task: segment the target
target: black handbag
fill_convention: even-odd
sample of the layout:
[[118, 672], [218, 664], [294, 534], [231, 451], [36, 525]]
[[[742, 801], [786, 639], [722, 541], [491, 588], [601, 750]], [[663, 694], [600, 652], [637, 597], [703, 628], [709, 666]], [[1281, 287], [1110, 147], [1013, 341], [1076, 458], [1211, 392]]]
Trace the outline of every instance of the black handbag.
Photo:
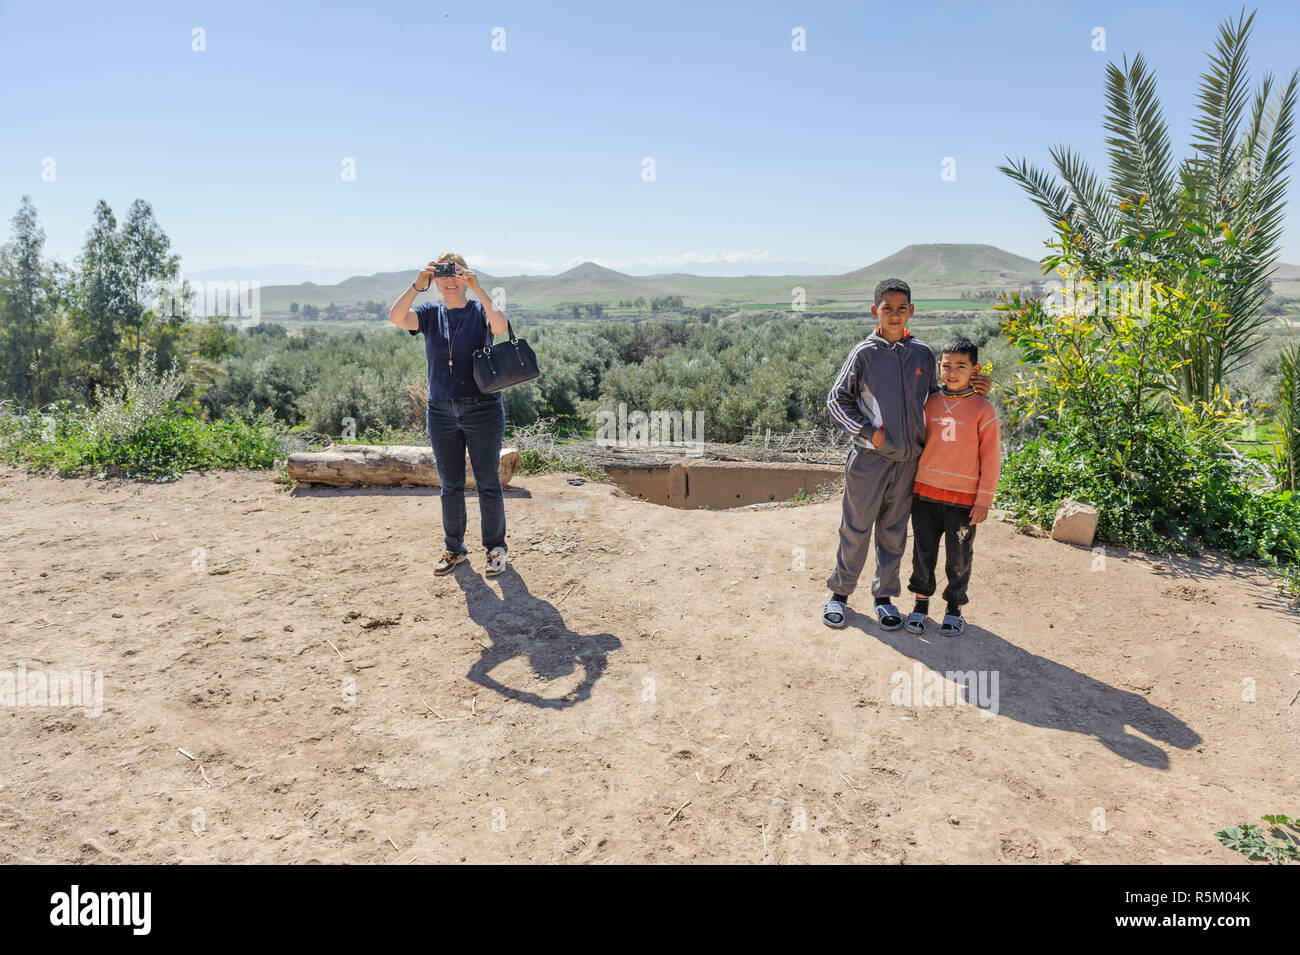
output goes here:
[[508, 320], [507, 322], [509, 340], [498, 345], [491, 344], [494, 337], [489, 327], [487, 341], [483, 347], [473, 353], [473, 374], [477, 387], [484, 393], [495, 393], [539, 377], [540, 371], [537, 359], [533, 350], [524, 339], [516, 337]]

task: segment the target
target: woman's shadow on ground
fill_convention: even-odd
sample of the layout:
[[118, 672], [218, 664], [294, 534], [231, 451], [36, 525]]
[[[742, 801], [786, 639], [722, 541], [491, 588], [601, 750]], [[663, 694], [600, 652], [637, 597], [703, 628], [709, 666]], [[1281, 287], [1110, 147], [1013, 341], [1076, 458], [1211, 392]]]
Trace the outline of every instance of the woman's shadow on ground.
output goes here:
[[[464, 593], [470, 617], [487, 632], [492, 642], [484, 651], [467, 675], [470, 680], [505, 697], [542, 708], [564, 709], [589, 699], [594, 685], [607, 667], [607, 654], [622, 647], [620, 640], [609, 633], [581, 634], [569, 628], [554, 605], [531, 594], [517, 572], [508, 563], [504, 572], [496, 579], [503, 594], [499, 597], [481, 576], [462, 563], [455, 571], [456, 580]], [[526, 657], [531, 669], [541, 679], [550, 681], [574, 675], [580, 667], [583, 672], [583, 680], [565, 696], [553, 697], [505, 685], [491, 675], [493, 670], [515, 657]]]
[[[924, 635], [914, 635], [905, 630], [885, 631], [861, 622], [859, 627], [877, 639], [937, 673], [987, 671], [989, 687], [995, 671], [998, 676], [995, 714], [1027, 724], [1092, 736], [1117, 755], [1160, 771], [1169, 769], [1169, 754], [1149, 741], [1127, 731], [1128, 726], [1157, 741], [1181, 749], [1188, 750], [1202, 743], [1200, 735], [1171, 713], [1136, 693], [1119, 689], [1056, 662], [1023, 649], [988, 631], [968, 624], [962, 635], [951, 638], [939, 635], [936, 622], [931, 620]], [[978, 701], [963, 696], [970, 705], [978, 705]]]

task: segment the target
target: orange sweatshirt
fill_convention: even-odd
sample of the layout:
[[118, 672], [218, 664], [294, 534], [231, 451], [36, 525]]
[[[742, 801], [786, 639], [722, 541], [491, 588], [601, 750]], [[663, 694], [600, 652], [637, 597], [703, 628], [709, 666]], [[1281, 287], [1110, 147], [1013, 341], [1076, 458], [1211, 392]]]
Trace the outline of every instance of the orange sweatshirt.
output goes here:
[[976, 394], [953, 397], [939, 391], [931, 394], [925, 404], [926, 440], [920, 459], [914, 486], [915, 493], [927, 498], [965, 506], [976, 505], [991, 508], [999, 478], [1001, 458], [1000, 426], [995, 407], [987, 399]]

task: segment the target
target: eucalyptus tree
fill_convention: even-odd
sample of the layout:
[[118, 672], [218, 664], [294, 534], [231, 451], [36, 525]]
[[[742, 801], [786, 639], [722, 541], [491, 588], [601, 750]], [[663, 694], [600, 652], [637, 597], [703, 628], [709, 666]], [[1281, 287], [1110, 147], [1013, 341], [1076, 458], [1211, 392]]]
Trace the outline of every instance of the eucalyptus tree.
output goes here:
[[133, 300], [126, 276], [116, 218], [106, 202], [100, 199], [94, 210], [94, 218], [75, 266], [73, 321], [81, 347], [80, 385], [85, 399], [92, 399], [98, 387], [115, 385], [120, 379], [119, 352], [123, 335], [133, 316]]
[[160, 364], [171, 366], [175, 339], [184, 320], [184, 311], [166, 304], [176, 300], [176, 296], [164, 294], [168, 283], [175, 281], [179, 272], [179, 256], [170, 253], [171, 241], [156, 221], [151, 205], [141, 198], [132, 203], [119, 235], [122, 263], [131, 300], [131, 313], [128, 323], [134, 333], [134, 367], [139, 368], [143, 344], [150, 343], [157, 351]]
[[23, 196], [18, 210], [12, 220], [12, 239], [0, 251], [0, 383], [4, 396], [29, 405], [40, 405], [50, 398], [50, 369], [46, 367], [55, 335], [55, 312], [59, 303], [55, 268], [42, 259], [45, 236], [30, 196]]

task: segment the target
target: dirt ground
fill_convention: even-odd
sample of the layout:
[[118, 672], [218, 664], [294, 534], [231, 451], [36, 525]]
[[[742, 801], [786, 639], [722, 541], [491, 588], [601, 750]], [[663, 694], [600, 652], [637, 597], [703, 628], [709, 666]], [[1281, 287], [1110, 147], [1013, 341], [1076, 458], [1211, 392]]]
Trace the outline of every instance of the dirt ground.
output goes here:
[[[430, 570], [441, 549], [437, 489], [282, 490], [271, 473], [212, 473], [160, 485], [40, 478], [0, 470], [4, 644], [0, 669], [101, 671], [103, 709], [0, 704], [0, 862], [526, 862], [1241, 863], [1212, 833], [1272, 811], [1300, 815], [1296, 769], [1300, 747], [1300, 620], [1257, 569], [1210, 559], [1149, 560], [1061, 545], [992, 521], [979, 527], [967, 634], [955, 639], [879, 631], [864, 584], [848, 628], [833, 632], [818, 619], [837, 540], [839, 501], [756, 510], [686, 512], [630, 500], [609, 486], [554, 475], [519, 478], [507, 498], [511, 566], [495, 581], [483, 578], [476, 499], [469, 495], [471, 563], [440, 579]], [[931, 673], [979, 673], [990, 695], [972, 706]]]

